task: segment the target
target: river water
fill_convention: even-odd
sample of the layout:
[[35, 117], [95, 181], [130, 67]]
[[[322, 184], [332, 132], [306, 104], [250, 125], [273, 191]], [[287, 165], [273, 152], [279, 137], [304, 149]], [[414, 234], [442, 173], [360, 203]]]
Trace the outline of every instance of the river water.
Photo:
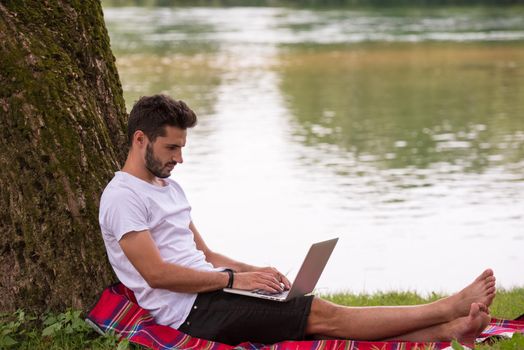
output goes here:
[[524, 8], [501, 9], [476, 7], [468, 8], [326, 10], [250, 7], [215, 8], [193, 7], [104, 7], [105, 17], [121, 78], [128, 110], [139, 96], [162, 92], [184, 100], [199, 114], [199, 125], [190, 131], [183, 164], [177, 165], [172, 176], [183, 185], [193, 208], [193, 220], [211, 248], [238, 259], [262, 265], [273, 265], [293, 278], [311, 242], [340, 236], [340, 240], [317, 287], [318, 292], [398, 290], [453, 292], [487, 267], [494, 268], [500, 287], [524, 286]]

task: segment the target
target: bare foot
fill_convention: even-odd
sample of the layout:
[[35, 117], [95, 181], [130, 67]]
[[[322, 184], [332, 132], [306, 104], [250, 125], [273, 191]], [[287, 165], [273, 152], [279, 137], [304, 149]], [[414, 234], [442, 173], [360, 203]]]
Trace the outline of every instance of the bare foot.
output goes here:
[[478, 276], [474, 281], [459, 292], [449, 297], [442, 299], [438, 302], [445, 306], [446, 314], [450, 315], [450, 320], [470, 314], [470, 310], [472, 303], [479, 303], [489, 307], [491, 304], [496, 294], [495, 279], [492, 269], [486, 269], [483, 273]]
[[487, 311], [487, 306], [480, 303], [471, 303], [470, 310], [468, 316], [462, 317], [455, 320], [450, 323], [450, 331], [451, 339], [455, 339], [462, 344], [472, 348], [474, 347], [476, 339], [486, 327], [490, 321], [490, 317]]

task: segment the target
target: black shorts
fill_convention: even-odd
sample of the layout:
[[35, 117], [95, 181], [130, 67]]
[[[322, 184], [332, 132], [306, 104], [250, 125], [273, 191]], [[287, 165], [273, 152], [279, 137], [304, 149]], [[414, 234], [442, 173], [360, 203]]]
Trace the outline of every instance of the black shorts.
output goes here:
[[254, 343], [270, 344], [286, 340], [304, 340], [308, 316], [310, 312], [313, 296], [307, 296], [295, 298], [287, 302], [279, 302], [227, 293], [220, 290], [211, 292], [198, 294], [197, 298], [188, 317], [179, 328], [180, 331], [195, 337], [233, 345], [248, 341]]

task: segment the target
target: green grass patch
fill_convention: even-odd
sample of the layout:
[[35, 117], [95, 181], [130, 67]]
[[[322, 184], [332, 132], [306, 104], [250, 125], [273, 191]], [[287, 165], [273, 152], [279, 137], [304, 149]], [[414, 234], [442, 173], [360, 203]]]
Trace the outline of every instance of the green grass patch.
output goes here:
[[[126, 340], [119, 342], [115, 334], [107, 334], [102, 337], [84, 322], [85, 315], [75, 310], [68, 310], [62, 313], [49, 313], [42, 315], [30, 315], [19, 309], [17, 312], [9, 314], [0, 314], [0, 349], [34, 349], [38, 350], [99, 349], [104, 350], [115, 349], [119, 350], [130, 349], [142, 349], [142, 347], [130, 343]], [[373, 294], [338, 294], [321, 296], [326, 299], [342, 305], [355, 306], [410, 305], [432, 302], [444, 296], [433, 293], [424, 297], [412, 292], [378, 292]], [[495, 300], [490, 309], [493, 317], [512, 319], [524, 313], [524, 288], [514, 288], [516, 289], [498, 291]], [[506, 350], [515, 349], [524, 349], [524, 335], [517, 334], [511, 339], [506, 339], [498, 341], [493, 344], [478, 346], [477, 349], [485, 350], [490, 349]], [[453, 344], [453, 349], [461, 349], [460, 344]]]
[[44, 315], [36, 316], [26, 314], [23, 310], [19, 310], [12, 314], [0, 314], [0, 349], [21, 349], [52, 350], [87, 349], [112, 349], [123, 350], [125, 349], [140, 348], [130, 344], [127, 340], [119, 342], [117, 337], [113, 334], [108, 334], [101, 336], [92, 329], [85, 321], [81, 311], [77, 311], [69, 310], [63, 313], [56, 314], [50, 313]]

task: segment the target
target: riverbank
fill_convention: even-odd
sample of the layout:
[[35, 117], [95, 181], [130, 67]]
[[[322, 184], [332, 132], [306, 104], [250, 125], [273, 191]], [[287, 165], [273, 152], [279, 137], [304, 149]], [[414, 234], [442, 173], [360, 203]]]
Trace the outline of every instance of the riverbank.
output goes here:
[[[114, 335], [100, 336], [84, 322], [84, 316], [81, 311], [68, 311], [58, 314], [30, 315], [19, 309], [15, 314], [0, 314], [0, 349], [40, 349], [44, 350], [83, 349], [119, 349], [141, 349], [143, 348], [124, 341], [119, 343]], [[337, 294], [321, 296], [324, 298], [343, 305], [362, 306], [395, 305], [411, 305], [430, 302], [443, 296], [433, 293], [428, 296], [422, 296], [412, 292], [380, 292], [372, 294]], [[499, 291], [495, 300], [490, 309], [493, 316], [499, 318], [513, 319], [524, 313], [524, 287]], [[519, 349], [524, 348], [524, 336], [517, 336], [512, 339], [500, 341], [489, 346], [480, 346], [476, 349]]]

